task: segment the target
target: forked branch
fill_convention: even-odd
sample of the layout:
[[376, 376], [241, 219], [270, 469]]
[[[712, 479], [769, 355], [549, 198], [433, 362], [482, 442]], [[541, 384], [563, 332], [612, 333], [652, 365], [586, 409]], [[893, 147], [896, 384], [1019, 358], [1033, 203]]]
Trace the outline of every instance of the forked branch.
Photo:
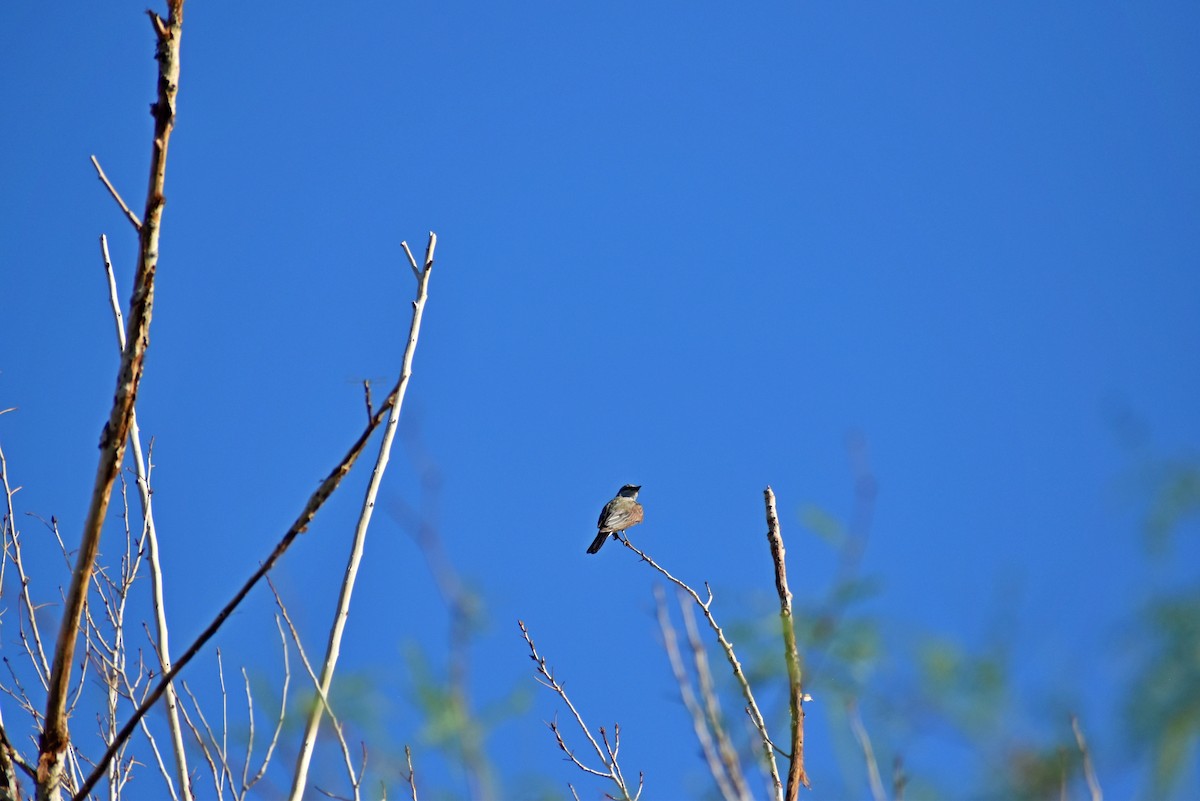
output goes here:
[[637, 792], [631, 796], [617, 760], [620, 744], [620, 730], [618, 725], [614, 725], [614, 737], [611, 744], [603, 727], [599, 729], [604, 748], [597, 742], [563, 688], [538, 652], [523, 621], [517, 620], [522, 635], [530, 650], [530, 658], [536, 663], [540, 683], [556, 692], [570, 711], [606, 770], [599, 770], [588, 766], [577, 757], [564, 740], [556, 719], [547, 724], [553, 733], [559, 747], [573, 764], [585, 773], [612, 781], [617, 787], [620, 794], [619, 801], [638, 801], [644, 785], [644, 774], [639, 772], [639, 784]]

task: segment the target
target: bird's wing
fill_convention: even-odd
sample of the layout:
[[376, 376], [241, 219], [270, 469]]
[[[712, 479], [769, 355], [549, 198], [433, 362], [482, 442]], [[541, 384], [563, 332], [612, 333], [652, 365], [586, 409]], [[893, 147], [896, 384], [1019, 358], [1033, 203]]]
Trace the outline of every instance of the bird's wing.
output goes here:
[[605, 528], [608, 520], [613, 513], [619, 499], [614, 498], [605, 505], [600, 514], [597, 525], [599, 529]]
[[641, 522], [642, 518], [640, 505], [630, 499], [616, 498], [607, 504], [601, 514], [598, 524], [599, 530], [620, 531]]

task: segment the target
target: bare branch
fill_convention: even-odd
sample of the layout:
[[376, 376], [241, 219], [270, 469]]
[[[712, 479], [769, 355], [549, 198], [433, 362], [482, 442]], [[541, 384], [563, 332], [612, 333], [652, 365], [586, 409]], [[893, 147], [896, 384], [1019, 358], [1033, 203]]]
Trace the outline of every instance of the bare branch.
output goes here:
[[407, 780], [410, 788], [412, 801], [418, 801], [418, 796], [415, 781], [415, 774], [413, 766], [411, 749], [406, 743], [405, 751], [408, 774], [407, 775]]
[[131, 223], [136, 231], [140, 231], [142, 227], [141, 220], [131, 211], [104, 172], [95, 156], [93, 154], [90, 159], [100, 179], [119, 206], [126, 217]]
[[671, 622], [663, 588], [655, 584], [654, 591], [658, 621], [663, 638], [663, 642], [682, 701], [692, 720], [694, 730], [705, 760], [723, 798], [730, 801], [749, 797], [739, 796], [734, 789], [719, 753], [703, 709], [696, 695], [682, 659], [674, 626]]
[[775, 753], [762, 715], [740, 662], [737, 658], [732, 645], [715, 619], [711, 611], [713, 596], [711, 588], [706, 584], [709, 599], [704, 602], [693, 588], [668, 572], [630, 542], [627, 536], [618, 531], [617, 536], [624, 546], [637, 554], [650, 566], [688, 594], [701, 609], [723, 650], [746, 700], [750, 717], [762, 740], [762, 749], [775, 792], [776, 801], [782, 801], [782, 783], [779, 777]]
[[[209, 767], [209, 773], [214, 779], [217, 799], [223, 797], [223, 792], [218, 775], [218, 769], [204, 737], [189, 715], [186, 704], [181, 703], [179, 708], [182, 718], [201, 750], [203, 756]], [[186, 682], [182, 682], [183, 691], [190, 699], [199, 716], [202, 715], [199, 705]]]
[[67, 697], [82, 613], [115, 478], [122, 463], [149, 340], [164, 197], [165, 174], [168, 146], [174, 125], [176, 96], [178, 91], [183, 0], [170, 0], [167, 24], [150, 11], [158, 36], [156, 59], [159, 63], [158, 100], [152, 108], [155, 120], [150, 177], [143, 223], [139, 229], [139, 255], [131, 304], [130, 339], [122, 355], [112, 408], [100, 442], [101, 449], [90, 504], [82, 529], [76, 564], [70, 583], [52, 663], [46, 705], [45, 726], [39, 739], [39, 793], [57, 799], [64, 780], [64, 760], [70, 741], [67, 720]]
[[273, 567], [300, 534], [304, 532], [316, 514], [328, 499], [357, 460], [374, 430], [381, 424], [395, 398], [394, 390], [382, 407], [344, 457], [310, 497], [304, 509], [267, 558], [199, 636], [176, 661], [171, 670], [165, 673], [123, 727], [117, 738], [98, 762], [74, 798], [81, 801], [103, 775], [103, 768], [112, 757], [120, 743], [127, 739], [139, 721], [162, 696], [166, 687], [216, 633], [254, 587]]
[[[321, 674], [319, 689], [322, 696], [328, 696], [332, 684], [356, 579], [364, 548], [367, 531], [373, 514], [377, 493], [387, 466], [404, 399], [409, 382], [424, 310], [428, 297], [428, 286], [431, 275], [437, 235], [430, 232], [424, 268], [419, 274], [407, 344], [402, 359], [402, 366], [388, 420], [357, 524], [344, 579], [340, 589]], [[318, 728], [324, 709], [324, 705], [313, 705], [306, 726], [296, 764], [290, 797], [291, 801], [300, 801], [307, 782], [307, 776]]]
[[416, 261], [406, 241], [402, 241], [401, 246], [407, 256], [415, 278], [419, 281], [421, 280], [420, 270]]
[[619, 728], [614, 727], [615, 735], [618, 739], [614, 746], [610, 747], [603, 727], [599, 730], [605, 745], [603, 750], [589, 731], [581, 716], [547, 665], [545, 659], [540, 656], [523, 621], [518, 620], [518, 624], [530, 651], [530, 658], [536, 663], [538, 673], [545, 679], [542, 683], [556, 692], [569, 709], [608, 772], [604, 772], [588, 767], [578, 759], [566, 744], [557, 725], [556, 720], [547, 724], [553, 732], [559, 747], [573, 764], [586, 773], [611, 780], [617, 786], [623, 801], [636, 801], [636, 796], [630, 796], [616, 759], [619, 748]]
[[11, 743], [1, 720], [0, 723], [0, 790], [6, 798], [21, 799], [21, 787], [14, 767], [21, 769], [29, 778], [36, 779], [36, 770], [23, 759], [20, 754]]
[[225, 778], [228, 772], [228, 766], [226, 755], [221, 751], [219, 742], [214, 735], [201, 706], [186, 681], [182, 683], [184, 693], [188, 696], [204, 729], [204, 734], [200, 732], [199, 727], [194, 724], [184, 705], [180, 705], [180, 710], [186, 723], [191, 731], [205, 758], [208, 763], [213, 780], [217, 798], [223, 798]]
[[780, 599], [780, 617], [789, 682], [789, 698], [791, 749], [786, 791], [787, 801], [793, 801], [798, 797], [799, 785], [810, 787], [804, 767], [803, 750], [803, 692], [801, 684], [801, 667], [796, 641], [793, 617], [792, 595], [788, 587], [784, 546], [777, 513], [774, 493], [768, 485], [764, 492], [768, 529], [767, 536], [774, 564], [777, 593]]
[[[7, 512], [7, 525], [5, 529], [4, 553], [12, 558], [13, 563], [17, 570], [20, 584], [21, 609], [24, 609], [24, 616], [19, 618], [19, 634], [33, 663], [39, 681], [45, 688], [50, 672], [50, 666], [46, 656], [36, 618], [36, 609], [29, 590], [30, 581], [25, 569], [22, 555], [20, 537], [15, 525], [12, 497], [17, 490], [13, 490], [9, 482], [6, 459], [2, 448], [0, 448], [0, 483], [4, 488]], [[28, 648], [25, 632], [26, 621], [33, 640], [33, 649]]]
[[[130, 442], [138, 488], [150, 567], [152, 600], [157, 636], [155, 651], [158, 657], [161, 671], [166, 674], [171, 668], [169, 637], [165, 608], [163, 574], [159, 557], [158, 539], [151, 501], [152, 492], [149, 477], [151, 467], [144, 456], [135, 408], [131, 413]], [[168, 684], [165, 691], [165, 702], [168, 726], [175, 763], [176, 776], [184, 801], [191, 801], [192, 795], [182, 729], [177, 709], [178, 699], [173, 684]], [[100, 239], [118, 345], [122, 351], [127, 347], [120, 302], [106, 237], [102, 235]], [[168, 787], [173, 799], [177, 797], [171, 777], [166, 776]]]
[[[283, 662], [284, 674], [280, 700], [280, 709], [275, 728], [259, 768], [254, 775], [247, 780], [243, 773], [243, 792], [247, 792], [255, 786], [264, 776], [277, 744], [285, 720], [288, 690], [290, 685], [290, 664], [286, 636], [278, 617], [276, 617], [276, 623], [279, 633]], [[250, 760], [248, 753], [247, 758], [247, 766]], [[247, 682], [247, 693], [249, 693], [249, 687]]]
[[692, 605], [687, 602], [687, 594], [677, 589], [679, 606], [683, 620], [701, 695], [704, 702], [706, 718], [718, 745], [724, 766], [739, 798], [748, 800], [751, 796], [741, 764], [739, 755], [724, 724], [724, 718], [713, 678], [706, 648], [700, 636]]
[[229, 760], [228, 737], [229, 730], [228, 721], [228, 697], [223, 669], [222, 649], [216, 648], [216, 655], [221, 702], [221, 733], [220, 742], [216, 744], [222, 759], [223, 767], [223, 774], [228, 782], [231, 790], [237, 796], [234, 780], [233, 768]]
[[863, 752], [868, 774], [868, 778], [873, 798], [877, 801], [886, 801], [886, 796], [877, 762], [869, 736], [864, 726], [856, 703], [850, 701], [847, 709], [850, 727]]
[[286, 607], [274, 584], [268, 578], [268, 585], [272, 592], [281, 615], [288, 628], [301, 660], [325, 713], [330, 717], [335, 735], [340, 745], [348, 775], [356, 797], [360, 794], [361, 776], [355, 773], [349, 747], [344, 735], [344, 731], [341, 723], [331, 707], [327, 695], [322, 691], [319, 680], [305, 651], [298, 631], [291, 619]]
[[364, 397], [367, 415], [367, 419], [370, 420], [373, 416], [373, 408], [372, 404], [370, 380], [366, 378], [363, 382]]
[[1072, 715], [1070, 721], [1077, 745], [1082, 757], [1085, 777], [1089, 790], [1091, 801], [1103, 801], [1103, 793], [1098, 780], [1091, 757], [1090, 751], [1077, 717]]
[[566, 744], [557, 723], [557, 715], [556, 718], [547, 724], [554, 735], [559, 748], [567, 755], [568, 760], [577, 766], [582, 771], [601, 778], [612, 779], [611, 773], [605, 773], [589, 767], [581, 762], [574, 754], [572, 750]]

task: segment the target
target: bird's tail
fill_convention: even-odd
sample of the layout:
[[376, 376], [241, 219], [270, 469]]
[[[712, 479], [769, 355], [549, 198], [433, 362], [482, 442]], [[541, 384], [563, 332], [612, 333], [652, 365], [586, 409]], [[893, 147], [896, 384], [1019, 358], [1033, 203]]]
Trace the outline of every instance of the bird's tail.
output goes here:
[[611, 532], [600, 531], [597, 536], [587, 550], [587, 554], [596, 554], [612, 534]]

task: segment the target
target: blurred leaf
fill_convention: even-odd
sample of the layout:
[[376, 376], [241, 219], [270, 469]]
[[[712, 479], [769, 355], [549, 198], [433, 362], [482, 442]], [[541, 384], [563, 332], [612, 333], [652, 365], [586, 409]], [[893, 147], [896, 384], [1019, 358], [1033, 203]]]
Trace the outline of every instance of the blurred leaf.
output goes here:
[[977, 656], [966, 653], [962, 646], [946, 640], [930, 640], [921, 646], [918, 656], [924, 693], [948, 719], [978, 736], [996, 729], [1005, 710], [1008, 680], [1006, 661], [1002, 654], [982, 655]]
[[1176, 783], [1186, 765], [1195, 760], [1200, 739], [1200, 587], [1186, 594], [1156, 600], [1150, 604], [1144, 615], [1145, 623], [1141, 633], [1149, 640], [1126, 705], [1126, 714], [1132, 745], [1138, 753], [1150, 752], [1153, 758], [1150, 796], [1165, 797]]
[[1034, 749], [1026, 745], [1013, 750], [1007, 757], [1002, 774], [997, 779], [1002, 797], [1013, 799], [1043, 799], [1059, 797], [1064, 783], [1070, 776], [1074, 768], [1070, 760], [1073, 752], [1060, 745], [1039, 750]]
[[835, 548], [840, 548], [847, 539], [847, 535], [844, 525], [838, 520], [817, 506], [809, 504], [803, 507], [800, 514], [802, 525]]
[[835, 606], [843, 607], [881, 595], [883, 583], [876, 578], [870, 576], [854, 578], [840, 582], [832, 591], [830, 603]]
[[1193, 461], [1183, 462], [1169, 462], [1161, 466], [1161, 475], [1156, 482], [1156, 489], [1150, 505], [1145, 526], [1148, 544], [1152, 551], [1160, 552], [1170, 546], [1170, 535], [1186, 518], [1200, 513], [1200, 466]]

